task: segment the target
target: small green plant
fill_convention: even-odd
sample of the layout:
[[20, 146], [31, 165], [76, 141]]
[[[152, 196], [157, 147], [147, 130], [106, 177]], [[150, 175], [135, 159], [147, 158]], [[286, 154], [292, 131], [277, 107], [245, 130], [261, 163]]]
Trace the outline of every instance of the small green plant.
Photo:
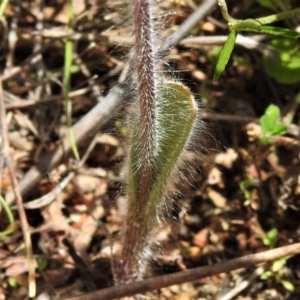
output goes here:
[[[265, 280], [267, 280], [271, 278], [275, 278], [276, 281], [283, 285], [286, 290], [290, 291], [294, 291], [294, 287], [293, 283], [289, 281], [282, 278], [283, 276], [283, 271], [282, 273], [283, 268], [286, 264], [287, 260], [291, 257], [283, 257], [273, 262], [269, 270], [265, 271], [260, 277], [260, 279]], [[274, 247], [276, 244], [278, 240], [278, 233], [279, 233], [277, 228], [272, 228], [262, 239], [263, 244], [266, 246]]]
[[8, 283], [10, 287], [15, 288], [18, 286], [17, 278], [13, 276], [9, 276], [11, 277], [8, 277]]
[[272, 141], [271, 137], [280, 135], [284, 135], [287, 131], [287, 126], [279, 121], [280, 117], [280, 112], [279, 108], [275, 105], [271, 104], [266, 110], [264, 114], [260, 119], [262, 134], [260, 138], [260, 141], [264, 144], [270, 144]]
[[246, 179], [246, 180], [241, 181], [239, 185], [240, 189], [243, 193], [246, 201], [245, 204], [246, 205], [250, 204], [251, 200], [251, 189], [255, 187], [256, 185], [254, 181], [255, 180], [250, 179]]
[[37, 267], [39, 271], [44, 271], [47, 267], [49, 263], [50, 262], [46, 259], [40, 258], [36, 260], [37, 263]]
[[286, 264], [287, 260], [291, 257], [284, 257], [282, 258], [277, 260], [272, 264], [271, 268], [263, 273], [260, 277], [261, 280], [267, 280], [271, 278], [273, 278], [278, 282], [283, 285], [284, 288], [289, 291], [292, 292], [295, 290], [293, 283], [285, 279], [283, 279], [283, 271], [282, 273], [283, 268]]
[[277, 59], [270, 57], [264, 57], [263, 61], [266, 72], [278, 82], [284, 84], [290, 84], [295, 83], [300, 81], [300, 52], [298, 49], [298, 45], [297, 40], [285, 38], [276, 38], [269, 41], [269, 45], [278, 50], [278, 54]]
[[272, 228], [262, 239], [263, 244], [266, 246], [275, 246], [276, 242], [277, 244], [278, 236], [278, 229], [276, 228]]
[[258, 33], [263, 33], [267, 34], [276, 35], [289, 38], [298, 38], [300, 34], [297, 32], [284, 28], [269, 26], [265, 25], [281, 20], [292, 17], [300, 13], [300, 8], [276, 14], [261, 18], [240, 20], [234, 18], [230, 16], [227, 9], [227, 5], [225, 0], [218, 0], [218, 4], [220, 7], [223, 16], [227, 23], [230, 33], [227, 40], [224, 45], [220, 53], [218, 63], [217, 63], [214, 75], [214, 80], [218, 79], [224, 70], [230, 58], [235, 42], [238, 32], [244, 31], [248, 31]]

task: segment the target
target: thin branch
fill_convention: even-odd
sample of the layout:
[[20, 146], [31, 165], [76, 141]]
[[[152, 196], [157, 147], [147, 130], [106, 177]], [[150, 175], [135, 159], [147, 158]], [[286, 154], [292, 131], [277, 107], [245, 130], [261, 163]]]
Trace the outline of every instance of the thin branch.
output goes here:
[[[35, 297], [36, 293], [35, 271], [35, 267], [31, 240], [30, 229], [25, 212], [23, 205], [22, 197], [19, 189], [15, 171], [10, 154], [10, 149], [8, 137], [8, 130], [6, 122], [6, 112], [4, 102], [3, 90], [2, 86], [2, 82], [0, 79], [0, 129], [2, 129], [2, 135], [1, 133], [2, 143], [2, 152], [7, 164], [8, 169], [11, 182], [12, 186], [12, 194], [16, 200], [21, 226], [22, 228], [28, 263], [28, 291], [29, 297]], [[8, 200], [7, 202], [8, 206], [9, 204]]]
[[168, 51], [189, 33], [192, 28], [196, 26], [198, 22], [204, 18], [212, 8], [216, 5], [216, 1], [214, 0], [206, 0], [183, 22], [176, 32], [167, 39], [159, 49], [159, 53], [163, 53], [167, 51]]
[[[214, 46], [217, 45], [223, 45], [226, 41], [228, 37], [229, 36], [199, 36], [195, 37], [188, 37], [182, 40], [181, 40], [179, 44], [190, 48], [191, 47], [196, 44], [197, 46], [199, 45], [200, 47], [212, 45]], [[272, 56], [276, 49], [273, 47], [260, 42], [251, 37], [244, 36], [240, 34], [238, 34], [235, 43], [248, 49], [254, 49], [269, 57]]]
[[114, 299], [140, 294], [169, 286], [198, 280], [222, 273], [228, 273], [234, 270], [250, 267], [257, 264], [276, 260], [282, 257], [294, 255], [300, 252], [300, 243], [294, 244], [259, 253], [249, 255], [210, 266], [201, 267], [189, 270], [148, 279], [146, 280], [104, 289], [77, 297], [70, 298], [67, 300], [94, 300], [103, 299], [107, 300]]

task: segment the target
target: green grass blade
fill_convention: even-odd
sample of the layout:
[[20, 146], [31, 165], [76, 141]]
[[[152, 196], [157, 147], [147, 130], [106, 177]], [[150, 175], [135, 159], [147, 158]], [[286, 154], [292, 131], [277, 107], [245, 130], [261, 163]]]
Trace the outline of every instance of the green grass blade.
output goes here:
[[7, 230], [0, 232], [0, 237], [6, 236], [10, 234], [14, 231], [15, 227], [15, 221], [12, 212], [10, 208], [6, 202], [2, 197], [0, 194], [0, 204], [4, 209], [7, 215], [10, 225], [11, 228]]
[[233, 30], [234, 31], [231, 31], [220, 53], [216, 67], [214, 74], [214, 78], [212, 79], [216, 80], [218, 79], [224, 70], [230, 58], [235, 42], [237, 36], [237, 32]]
[[[73, 47], [73, 41], [70, 39], [68, 39], [65, 46], [64, 67], [64, 90], [65, 106], [65, 110], [67, 121], [68, 132], [73, 153], [76, 159], [79, 160], [79, 155], [74, 135], [72, 128], [72, 103], [69, 95], [71, 83], [71, 75]], [[68, 31], [72, 33], [73, 13], [73, 5], [72, 0], [68, 0]]]
[[277, 35], [289, 38], [298, 38], [300, 37], [300, 33], [298, 32], [283, 28], [270, 26], [262, 26], [261, 31], [259, 32], [273, 35]]

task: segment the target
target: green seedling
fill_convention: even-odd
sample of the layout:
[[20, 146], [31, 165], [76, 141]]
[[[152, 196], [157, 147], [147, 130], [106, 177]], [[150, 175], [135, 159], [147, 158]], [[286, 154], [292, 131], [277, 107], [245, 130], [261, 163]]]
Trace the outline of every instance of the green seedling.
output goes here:
[[298, 44], [296, 40], [285, 38], [278, 38], [270, 40], [269, 45], [278, 50], [278, 55], [275, 59], [271, 57], [264, 57], [263, 61], [266, 72], [278, 82], [284, 84], [289, 84], [296, 83], [300, 81], [300, 52], [298, 48]]
[[278, 282], [283, 285], [284, 288], [289, 291], [292, 292], [296, 289], [295, 288], [292, 282], [289, 281], [282, 278], [283, 276], [282, 272], [283, 268], [286, 264], [287, 260], [291, 257], [284, 257], [280, 259], [275, 261], [272, 265], [270, 269], [270, 270], [265, 271], [260, 277], [261, 280], [267, 280], [271, 278], [273, 278]]
[[250, 204], [251, 200], [251, 189], [252, 189], [256, 186], [255, 182], [251, 179], [246, 179], [246, 180], [241, 181], [239, 185], [240, 189], [243, 193], [246, 201], [245, 204], [246, 205]]
[[266, 235], [266, 236], [262, 238], [262, 241], [265, 246], [275, 246], [276, 242], [277, 244], [278, 236], [278, 229], [276, 228], [272, 228]]
[[49, 261], [45, 259], [41, 258], [40, 258], [36, 260], [37, 264], [37, 267], [39, 271], [42, 271], [46, 269], [49, 263]]
[[[282, 278], [283, 274], [282, 273], [283, 268], [286, 264], [287, 260], [291, 257], [284, 257], [280, 259], [279, 259], [272, 263], [272, 265], [269, 270], [265, 271], [260, 277], [260, 279], [265, 280], [269, 280], [267, 279], [273, 278], [278, 282], [283, 285], [285, 289], [291, 292], [294, 291], [295, 288], [292, 282], [289, 281]], [[272, 228], [266, 235], [266, 236], [262, 238], [263, 243], [265, 246], [269, 246], [271, 247], [275, 246], [278, 240], [278, 229], [276, 228]]]
[[289, 38], [298, 38], [300, 34], [297, 32], [284, 28], [269, 26], [265, 25], [281, 20], [295, 16], [300, 14], [300, 8], [295, 9], [261, 18], [240, 20], [234, 18], [230, 16], [227, 9], [227, 5], [225, 0], [218, 0], [218, 4], [220, 7], [223, 16], [227, 23], [230, 33], [227, 40], [224, 45], [220, 53], [219, 57], [214, 74], [214, 80], [218, 79], [224, 70], [230, 58], [235, 42], [238, 32], [245, 31], [259, 33], [263, 33], [267, 34], [276, 35]]
[[287, 126], [279, 121], [280, 117], [280, 112], [279, 108], [275, 105], [271, 104], [266, 110], [264, 114], [260, 119], [262, 134], [260, 138], [260, 141], [264, 144], [268, 144], [272, 142], [271, 136], [272, 137], [273, 136], [284, 135], [287, 131]]
[[8, 218], [10, 224], [10, 228], [4, 231], [0, 232], [0, 237], [3, 237], [8, 235], [12, 233], [14, 233], [13, 232], [15, 228], [15, 222], [14, 217], [10, 208], [7, 204], [5, 200], [3, 199], [1, 195], [0, 196], [0, 208], [1, 206], [4, 210]]
[[8, 283], [10, 287], [15, 288], [18, 286], [17, 278], [13, 276], [9, 276], [11, 277], [8, 277]]

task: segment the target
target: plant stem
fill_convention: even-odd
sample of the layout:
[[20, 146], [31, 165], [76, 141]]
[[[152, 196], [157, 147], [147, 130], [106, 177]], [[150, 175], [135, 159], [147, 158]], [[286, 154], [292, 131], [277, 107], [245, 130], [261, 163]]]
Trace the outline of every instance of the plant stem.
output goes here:
[[153, 40], [152, 37], [153, 28], [149, 0], [135, 0], [134, 3], [135, 42], [135, 49], [137, 57], [137, 92], [139, 104], [139, 122], [138, 126], [141, 126], [140, 135], [140, 142], [141, 146], [140, 153], [140, 175], [139, 190], [138, 195], [141, 207], [144, 206], [149, 194], [153, 176], [153, 168], [156, 151], [156, 130], [155, 125], [156, 121], [155, 80]]
[[229, 15], [227, 5], [225, 1], [226, 0], [218, 0], [217, 2], [220, 7], [221, 12], [224, 19], [228, 22], [232, 21], [233, 18]]
[[120, 271], [116, 278], [120, 282], [126, 282], [141, 279], [143, 273], [146, 265], [143, 255], [147, 246], [147, 239], [149, 232], [148, 221], [146, 215], [146, 208], [154, 176], [154, 163], [157, 150], [156, 135], [156, 86], [154, 53], [153, 28], [150, 4], [148, 0], [133, 0], [134, 25], [136, 64], [136, 73], [138, 109], [137, 118], [134, 122], [134, 126], [129, 161], [128, 208], [127, 218], [124, 231], [124, 239]]
[[[300, 7], [295, 9], [284, 12], [279, 13], [264, 17], [260, 18], [252, 19], [248, 19], [253, 22], [257, 22], [257, 24], [263, 25], [272, 23], [278, 21], [293, 17], [300, 14]], [[232, 17], [229, 15], [227, 5], [225, 0], [217, 0], [218, 4], [220, 7], [221, 12], [224, 19], [228, 22], [228, 26], [230, 30], [233, 29], [238, 29], [233, 27], [237, 26], [236, 25], [244, 23], [248, 20], [239, 20]]]
[[269, 24], [278, 21], [286, 19], [291, 18], [297, 15], [300, 15], [300, 7], [298, 8], [284, 12], [271, 15], [266, 17], [259, 18], [255, 19], [260, 22], [262, 25], [267, 24]]
[[[71, 87], [71, 71], [73, 51], [73, 41], [69, 38], [68, 38], [65, 45], [65, 53], [64, 60], [65, 58], [64, 67], [64, 75], [63, 80], [64, 86], [65, 108], [65, 110], [67, 121], [68, 132], [73, 153], [76, 159], [79, 160], [79, 153], [77, 148], [73, 130], [72, 129], [72, 102], [69, 96], [70, 91]], [[71, 33], [73, 32], [73, 22], [74, 16], [73, 5], [73, 0], [67, 0], [68, 20], [68, 32]]]
[[179, 160], [193, 129], [197, 110], [194, 98], [188, 88], [177, 82], [159, 80], [156, 67], [158, 53], [153, 49], [155, 44], [153, 40], [153, 29], [150, 0], [135, 0], [134, 5], [134, 13], [136, 48], [136, 74], [138, 109], [134, 120], [128, 166], [128, 190], [127, 213], [125, 225], [123, 232], [123, 246], [120, 270], [116, 277], [118, 282], [126, 283], [142, 279], [146, 273], [151, 251], [151, 232], [160, 220], [169, 204], [166, 198], [167, 186], [171, 179]]

